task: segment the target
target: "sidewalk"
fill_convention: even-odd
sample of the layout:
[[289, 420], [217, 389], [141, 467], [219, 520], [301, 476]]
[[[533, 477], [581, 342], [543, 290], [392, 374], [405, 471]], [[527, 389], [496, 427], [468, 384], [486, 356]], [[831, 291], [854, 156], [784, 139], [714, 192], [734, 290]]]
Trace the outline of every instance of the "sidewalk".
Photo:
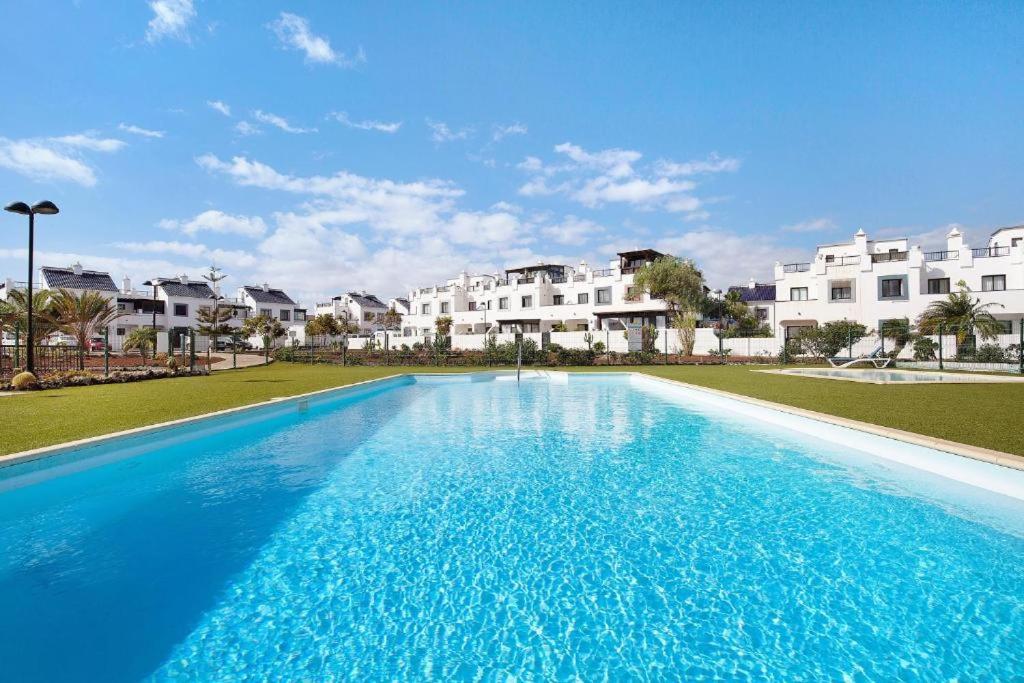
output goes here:
[[[264, 357], [262, 353], [255, 354], [253, 353], [239, 353], [237, 356], [237, 368], [242, 368], [255, 366], [264, 364]], [[219, 361], [212, 364], [211, 371], [225, 370], [229, 370], [233, 368], [233, 362], [230, 352], [226, 357]]]

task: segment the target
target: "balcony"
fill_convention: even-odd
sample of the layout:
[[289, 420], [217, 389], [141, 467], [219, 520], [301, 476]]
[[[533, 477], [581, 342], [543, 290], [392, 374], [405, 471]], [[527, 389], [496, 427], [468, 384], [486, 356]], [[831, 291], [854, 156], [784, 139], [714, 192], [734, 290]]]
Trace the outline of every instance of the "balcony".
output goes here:
[[555, 276], [550, 278], [550, 282], [553, 284], [561, 284], [566, 282], [567, 278], [563, 276]]
[[537, 277], [532, 276], [528, 277], [522, 277], [517, 280], [520, 285], [531, 284], [535, 283]]
[[783, 267], [783, 272], [787, 273], [810, 272], [811, 263], [792, 263], [790, 264], [785, 264]]
[[586, 280], [586, 275], [584, 274], [577, 274], [573, 276], [573, 282], [585, 282]]
[[976, 248], [972, 249], [973, 258], [984, 258], [1006, 256], [1010, 255], [1010, 247], [998, 247]]
[[951, 251], [942, 251], [926, 252], [923, 259], [927, 262], [932, 262], [952, 260], [958, 260], [959, 252], [955, 250]]
[[594, 277], [608, 277], [613, 276], [614, 270], [609, 268], [610, 269], [605, 269], [597, 270], [593, 271]]
[[906, 261], [908, 260], [909, 251], [894, 251], [892, 252], [871, 254], [872, 263], [882, 263]]
[[844, 256], [830, 259], [826, 256], [826, 267], [836, 267], [848, 265], [856, 265], [860, 263], [860, 258], [857, 254], [852, 256]]

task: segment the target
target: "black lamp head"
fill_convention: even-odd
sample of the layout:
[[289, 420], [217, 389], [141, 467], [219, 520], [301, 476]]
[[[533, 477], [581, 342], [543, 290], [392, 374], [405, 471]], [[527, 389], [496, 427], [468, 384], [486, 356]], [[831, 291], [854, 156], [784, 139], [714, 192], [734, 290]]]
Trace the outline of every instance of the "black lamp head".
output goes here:
[[59, 208], [52, 202], [48, 200], [44, 200], [37, 203], [31, 208], [32, 212], [42, 215], [53, 215], [59, 213]]
[[6, 211], [23, 215], [30, 215], [32, 211], [26, 203], [22, 202], [15, 202], [6, 206], [5, 209]]

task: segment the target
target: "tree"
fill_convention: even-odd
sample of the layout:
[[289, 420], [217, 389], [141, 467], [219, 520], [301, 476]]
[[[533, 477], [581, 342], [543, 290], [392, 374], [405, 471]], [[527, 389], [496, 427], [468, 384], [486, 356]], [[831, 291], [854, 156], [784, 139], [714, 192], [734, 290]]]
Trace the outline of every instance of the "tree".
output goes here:
[[393, 307], [392, 307], [380, 317], [380, 321], [384, 329], [390, 331], [395, 331], [401, 329], [402, 315]]
[[215, 306], [201, 306], [196, 310], [197, 330], [200, 334], [211, 336], [215, 338], [218, 336], [230, 336], [238, 330], [226, 323], [233, 318], [233, 312], [231, 308], [223, 308]]
[[338, 335], [342, 333], [341, 326], [338, 321], [332, 314], [317, 314], [314, 318], [308, 320], [305, 327], [306, 335], [312, 337], [321, 337], [325, 340], [329, 337]]
[[443, 316], [435, 318], [435, 328], [438, 336], [447, 337], [451, 331], [452, 319], [450, 316]]
[[932, 302], [918, 319], [917, 326], [920, 333], [928, 335], [938, 334], [940, 324], [946, 332], [955, 333], [958, 348], [962, 346], [969, 336], [976, 332], [984, 339], [992, 339], [1002, 332], [1002, 326], [988, 310], [997, 303], [981, 304], [980, 300], [972, 296], [965, 282], [962, 280], [957, 283], [958, 291], [949, 293], [946, 299]]
[[243, 323], [242, 329], [243, 333], [249, 336], [258, 336], [262, 339], [264, 350], [268, 352], [271, 345], [274, 340], [284, 336], [287, 332], [278, 320], [272, 317], [261, 314], [247, 319]]
[[[0, 301], [0, 324], [3, 330], [11, 334], [18, 330], [22, 336], [22, 341], [27, 344], [25, 337], [28, 328], [27, 323], [28, 319], [27, 310], [28, 297], [25, 290], [12, 290], [8, 295], [6, 301]], [[33, 345], [37, 346], [49, 335], [58, 330], [57, 322], [54, 315], [52, 303], [52, 293], [46, 289], [35, 291], [32, 298], [33, 308]]]
[[61, 288], [53, 298], [52, 305], [58, 328], [76, 339], [78, 352], [79, 370], [84, 369], [84, 359], [88, 343], [99, 331], [105, 329], [118, 318], [124, 315], [110, 299], [95, 291], [85, 291], [77, 295]]
[[138, 350], [144, 362], [147, 356], [147, 349], [151, 349], [155, 355], [157, 339], [157, 331], [151, 327], [137, 327], [130, 332], [123, 343], [123, 350], [127, 351]]
[[672, 256], [662, 256], [640, 268], [634, 275], [634, 285], [646, 291], [652, 299], [661, 299], [665, 301], [673, 326], [678, 330], [683, 354], [692, 355], [695, 338], [695, 331], [697, 315], [701, 310], [705, 300], [703, 275], [691, 260], [680, 259]]
[[849, 347], [863, 339], [867, 334], [867, 330], [864, 325], [850, 321], [843, 320], [828, 322], [818, 327], [811, 327], [804, 329], [799, 338], [800, 344], [811, 356], [822, 359], [837, 356], [841, 350]]

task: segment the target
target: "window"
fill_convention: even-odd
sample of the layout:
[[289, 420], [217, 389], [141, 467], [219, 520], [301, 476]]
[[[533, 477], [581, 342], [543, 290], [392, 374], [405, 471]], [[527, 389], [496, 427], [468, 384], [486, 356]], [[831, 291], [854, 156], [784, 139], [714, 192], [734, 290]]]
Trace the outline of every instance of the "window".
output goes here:
[[828, 263], [834, 263], [835, 259], [835, 255], [826, 255], [825, 258], [825, 262]]
[[767, 308], [763, 307], [757, 307], [755, 310], [755, 318], [759, 321], [766, 321], [768, 318], [769, 312]]
[[852, 300], [852, 287], [849, 285], [841, 285], [831, 287], [831, 300]]
[[294, 313], [294, 321], [302, 321], [306, 320], [305, 311], [297, 310]]
[[261, 308], [259, 314], [265, 317], [270, 318], [272, 317], [272, 311], [271, 309]]
[[533, 305], [533, 298], [531, 294], [526, 296], [522, 296], [521, 301], [521, 308], [531, 308]]
[[174, 304], [174, 316], [183, 317], [188, 317], [188, 304]]
[[122, 311], [126, 311], [126, 304], [118, 301], [117, 306], [117, 310]]
[[639, 287], [635, 286], [628, 286], [626, 292], [626, 297], [625, 297], [627, 301], [639, 301], [642, 295], [642, 291]]
[[559, 306], [564, 304], [564, 295], [558, 294], [560, 295], [553, 295], [553, 305]]
[[808, 287], [795, 287], [790, 289], [790, 301], [804, 301], [808, 300]]
[[1006, 288], [1006, 275], [991, 275], [982, 277], [982, 291], [1004, 291]]
[[928, 294], [948, 294], [950, 291], [950, 278], [933, 278], [928, 280]]
[[290, 321], [290, 310], [282, 309], [279, 316], [279, 321], [286, 322]]
[[473, 301], [469, 301], [468, 304], [468, 310], [470, 311], [474, 311], [478, 310], [477, 302]]
[[499, 309], [502, 310], [509, 310], [509, 297], [501, 297], [498, 299]]
[[589, 304], [589, 293], [579, 293], [577, 297], [577, 304]]
[[611, 288], [603, 288], [595, 290], [595, 303], [599, 305], [608, 304], [612, 303], [612, 293]]
[[439, 310], [440, 314], [449, 314], [449, 302], [440, 302], [439, 306]]
[[117, 327], [115, 332], [116, 336], [125, 336], [126, 332], [125, 328], [121, 327]]
[[430, 304], [426, 303], [428, 304], [422, 304], [421, 307], [421, 314], [425, 315], [429, 315], [430, 313]]
[[903, 280], [900, 278], [887, 278], [881, 280], [881, 298], [892, 298], [901, 297], [903, 294]]
[[1011, 247], [1015, 247], [1020, 245], [1024, 239], [1024, 238], [1021, 237], [1011, 238]]
[[998, 320], [995, 322], [1002, 327], [1000, 334], [1012, 334], [1013, 330], [1012, 325], [1013, 327], [1012, 320]]

